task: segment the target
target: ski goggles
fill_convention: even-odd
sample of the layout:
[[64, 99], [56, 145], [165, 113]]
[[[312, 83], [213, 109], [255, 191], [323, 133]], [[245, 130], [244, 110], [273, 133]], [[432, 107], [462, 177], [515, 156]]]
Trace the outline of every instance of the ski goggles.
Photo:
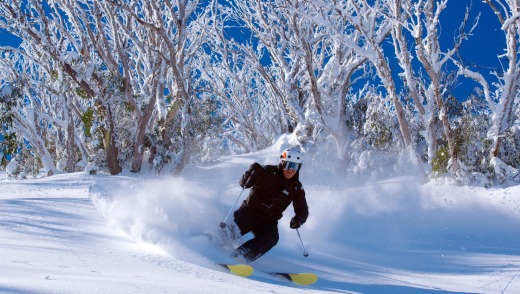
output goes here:
[[288, 161], [284, 161], [283, 166], [284, 169], [287, 170], [293, 170], [297, 171], [299, 169], [300, 165], [299, 163], [292, 162]]

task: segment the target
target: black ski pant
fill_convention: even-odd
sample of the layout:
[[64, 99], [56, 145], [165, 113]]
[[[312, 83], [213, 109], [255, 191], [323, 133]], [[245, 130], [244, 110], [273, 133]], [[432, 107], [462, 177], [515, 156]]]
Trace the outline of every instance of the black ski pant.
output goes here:
[[234, 255], [236, 256], [241, 255], [248, 261], [254, 261], [266, 253], [278, 243], [279, 238], [278, 227], [277, 229], [278, 222], [275, 220], [267, 219], [245, 207], [242, 207], [234, 212], [234, 220], [240, 230], [240, 234], [244, 235], [250, 232], [252, 233], [254, 237], [243, 244], [235, 250]]

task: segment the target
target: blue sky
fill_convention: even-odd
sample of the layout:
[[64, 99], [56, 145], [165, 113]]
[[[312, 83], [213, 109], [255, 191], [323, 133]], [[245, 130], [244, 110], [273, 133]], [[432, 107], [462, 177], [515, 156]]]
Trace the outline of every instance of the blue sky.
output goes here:
[[[448, 6], [441, 16], [441, 23], [443, 23], [443, 37], [446, 43], [440, 45], [452, 47], [454, 32], [459, 27], [463, 20], [466, 7], [469, 3], [473, 2], [469, 19], [472, 25], [473, 20], [480, 12], [480, 19], [473, 35], [463, 42], [459, 51], [461, 58], [465, 65], [473, 65], [472, 69], [480, 72], [487, 78], [491, 78], [490, 71], [502, 72], [498, 56], [503, 53], [506, 46], [504, 34], [501, 30], [501, 25], [497, 17], [493, 12], [489, 5], [480, 0], [453, 0], [448, 2]], [[460, 99], [464, 99], [472, 90], [477, 84], [466, 78], [462, 77], [463, 84], [458, 87], [454, 90], [454, 94]]]
[[[506, 45], [504, 35], [500, 29], [501, 25], [498, 19], [488, 5], [482, 1], [474, 0], [471, 12], [470, 20], [474, 19], [480, 12], [481, 15], [480, 20], [473, 36], [464, 42], [460, 49], [463, 58], [469, 63], [479, 64], [480, 66], [498, 68], [498, 64], [497, 55], [502, 53]], [[470, 0], [456, 1], [451, 0], [440, 21], [448, 26], [446, 33], [452, 38], [453, 30], [462, 22], [466, 5], [471, 2]]]

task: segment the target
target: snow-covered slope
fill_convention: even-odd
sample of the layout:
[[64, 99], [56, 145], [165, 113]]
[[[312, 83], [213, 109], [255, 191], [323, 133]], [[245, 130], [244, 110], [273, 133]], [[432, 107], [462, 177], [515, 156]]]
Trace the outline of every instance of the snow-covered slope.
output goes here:
[[[281, 146], [275, 146], [262, 152], [226, 158], [213, 166], [189, 166], [181, 178], [157, 177], [136, 174], [86, 176], [80, 173], [59, 175], [41, 179], [13, 181], [0, 174], [0, 279], [0, 292], [11, 293], [232, 293], [293, 293], [297, 292], [422, 293], [445, 292], [520, 293], [520, 186], [504, 188], [461, 187], [449, 182], [435, 181], [424, 184], [412, 177], [391, 178], [369, 183], [349, 183], [331, 173], [303, 168], [301, 176], [310, 206], [310, 219], [299, 231], [310, 254], [304, 258], [298, 236], [288, 225], [292, 212], [290, 206], [279, 223], [280, 241], [274, 249], [252, 264], [257, 270], [251, 278], [241, 278], [222, 272], [213, 262], [227, 260], [227, 253], [210, 242], [204, 235], [216, 231], [241, 191], [237, 183], [240, 176], [253, 161], [265, 164], [276, 163]], [[321, 278], [315, 285], [303, 288], [264, 274], [270, 270], [283, 271], [312, 271]]]

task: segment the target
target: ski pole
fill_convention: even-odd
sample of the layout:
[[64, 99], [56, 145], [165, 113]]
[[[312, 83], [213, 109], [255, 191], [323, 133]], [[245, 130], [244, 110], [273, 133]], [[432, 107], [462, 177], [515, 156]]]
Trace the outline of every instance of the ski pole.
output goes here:
[[296, 231], [298, 235], [302, 248], [303, 252], [303, 256], [306, 257], [308, 257], [309, 254], [306, 249], [303, 242], [300, 234], [298, 229], [296, 229]]
[[251, 181], [252, 176], [254, 173], [254, 171], [252, 171], [242, 190], [236, 199], [233, 205], [230, 209], [226, 217], [220, 224], [220, 228], [225, 228], [226, 226], [227, 219], [228, 219], [233, 209], [240, 198], [242, 194], [245, 189], [246, 186], [248, 186], [250, 179]]
[[236, 199], [233, 205], [230, 209], [227, 215], [224, 220], [220, 223], [220, 228], [225, 228], [226, 226], [226, 222], [230, 215], [233, 209], [240, 198], [242, 194], [245, 189], [246, 188], [242, 188], [242, 190], [239, 195]]

